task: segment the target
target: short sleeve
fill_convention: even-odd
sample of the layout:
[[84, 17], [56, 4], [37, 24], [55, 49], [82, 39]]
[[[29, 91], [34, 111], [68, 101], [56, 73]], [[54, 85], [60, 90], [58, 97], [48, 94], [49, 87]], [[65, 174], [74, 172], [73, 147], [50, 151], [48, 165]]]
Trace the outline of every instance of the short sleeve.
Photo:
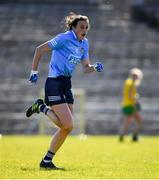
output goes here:
[[55, 50], [60, 48], [65, 44], [66, 40], [66, 35], [63, 33], [56, 36], [56, 37], [48, 41], [48, 45], [51, 49]]
[[85, 43], [84, 49], [84, 53], [81, 59], [84, 60], [89, 59], [89, 44], [88, 39]]

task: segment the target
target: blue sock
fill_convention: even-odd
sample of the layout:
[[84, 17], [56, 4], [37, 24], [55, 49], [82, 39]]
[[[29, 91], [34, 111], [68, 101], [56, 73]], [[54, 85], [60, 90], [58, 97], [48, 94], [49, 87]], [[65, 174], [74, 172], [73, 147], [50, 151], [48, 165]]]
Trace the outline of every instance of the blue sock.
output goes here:
[[44, 104], [42, 105], [41, 105], [39, 109], [40, 109], [40, 111], [46, 114], [48, 113], [46, 112], [50, 109]]
[[45, 156], [43, 160], [45, 161], [43, 162], [48, 162], [52, 161], [52, 159], [55, 154], [56, 153], [54, 153], [50, 151], [48, 151]]

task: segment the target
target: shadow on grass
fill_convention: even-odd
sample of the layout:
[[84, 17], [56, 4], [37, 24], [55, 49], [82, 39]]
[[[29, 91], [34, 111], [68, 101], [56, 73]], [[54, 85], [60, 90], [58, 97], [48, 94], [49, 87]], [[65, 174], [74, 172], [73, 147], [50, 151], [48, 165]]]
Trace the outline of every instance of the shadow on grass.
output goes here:
[[22, 167], [20, 169], [23, 171], [35, 171], [35, 168]]
[[[61, 167], [56, 168], [52, 169], [48, 168], [39, 168], [40, 171], [66, 171], [66, 169]], [[35, 168], [21, 167], [20, 169], [23, 171], [35, 171]]]

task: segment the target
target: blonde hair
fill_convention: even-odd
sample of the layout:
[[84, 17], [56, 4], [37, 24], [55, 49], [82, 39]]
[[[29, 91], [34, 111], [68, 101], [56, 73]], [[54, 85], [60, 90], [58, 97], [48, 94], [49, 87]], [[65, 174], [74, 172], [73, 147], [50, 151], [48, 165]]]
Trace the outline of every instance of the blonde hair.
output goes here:
[[140, 85], [143, 78], [143, 72], [138, 68], [134, 68], [130, 70], [130, 74], [131, 76], [136, 75], [137, 76], [137, 80], [136, 78], [135, 83], [137, 86]]
[[65, 22], [66, 30], [72, 30], [73, 27], [77, 27], [75, 26], [77, 25], [79, 21], [87, 21], [88, 25], [88, 29], [90, 25], [89, 26], [89, 21], [88, 17], [83, 15], [77, 14], [73, 12], [70, 12], [68, 16], [65, 17]]

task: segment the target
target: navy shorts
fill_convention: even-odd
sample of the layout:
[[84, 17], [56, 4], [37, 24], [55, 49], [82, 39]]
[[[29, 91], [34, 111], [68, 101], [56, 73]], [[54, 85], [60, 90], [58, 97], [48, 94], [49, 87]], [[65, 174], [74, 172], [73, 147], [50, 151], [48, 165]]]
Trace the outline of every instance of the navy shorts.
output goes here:
[[48, 77], [45, 84], [45, 101], [46, 105], [50, 106], [64, 103], [73, 104], [74, 102], [74, 100], [71, 88], [72, 87], [71, 82], [71, 77], [61, 76], [60, 76], [56, 78], [52, 78]]

